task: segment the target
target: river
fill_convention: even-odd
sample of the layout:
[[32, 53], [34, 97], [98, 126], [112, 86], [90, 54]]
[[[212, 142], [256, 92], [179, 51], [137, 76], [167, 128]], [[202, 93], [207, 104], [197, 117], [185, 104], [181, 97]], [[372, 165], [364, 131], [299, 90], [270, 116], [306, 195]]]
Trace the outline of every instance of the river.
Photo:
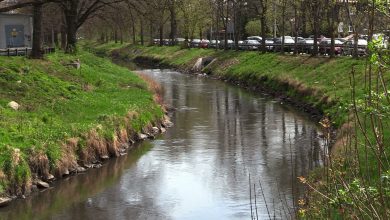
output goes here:
[[[141, 70], [163, 85], [165, 102], [176, 109], [171, 118], [175, 126], [153, 141], [146, 141], [140, 144], [126, 156], [108, 161], [102, 168], [91, 170], [84, 174], [73, 176], [55, 183], [54, 187], [25, 199], [13, 202], [10, 206], [0, 209], [0, 219], [61, 219], [66, 220], [89, 219], [99, 220], [112, 219], [192, 219], [196, 220], [251, 219], [250, 195], [251, 193], [253, 214], [257, 211], [260, 219], [267, 219], [269, 214], [279, 219], [287, 219], [294, 201], [300, 198], [304, 189], [296, 180], [297, 176], [305, 175], [314, 168], [322, 165], [324, 150], [317, 124], [306, 115], [266, 95], [252, 93], [216, 80], [181, 74], [173, 70]], [[256, 191], [256, 206], [254, 202], [253, 187]], [[250, 193], [249, 174], [251, 177], [252, 189]]]

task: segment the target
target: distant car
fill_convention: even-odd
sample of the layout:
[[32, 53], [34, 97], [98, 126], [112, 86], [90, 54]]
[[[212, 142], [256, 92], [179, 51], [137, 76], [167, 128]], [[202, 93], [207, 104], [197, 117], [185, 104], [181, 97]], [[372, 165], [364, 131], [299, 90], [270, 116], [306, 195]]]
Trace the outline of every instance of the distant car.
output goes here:
[[314, 48], [314, 38], [305, 38], [305, 45], [303, 53], [304, 52], [308, 54], [311, 54]]
[[[297, 44], [306, 44], [306, 39], [302, 37], [297, 37]], [[295, 37], [294, 38], [295, 40]]]
[[238, 41], [238, 48], [239, 50], [243, 50], [244, 48], [244, 41]]
[[[358, 39], [358, 52], [357, 50], [358, 56], [363, 56], [367, 55], [367, 48], [368, 44], [367, 40], [363, 39]], [[354, 40], [349, 40], [344, 43], [343, 52], [344, 55], [353, 55], [354, 52], [355, 42]]]
[[347, 41], [343, 38], [334, 38], [339, 41], [341, 41], [343, 44]]
[[153, 44], [156, 45], [160, 45], [160, 39], [153, 39]]
[[211, 40], [209, 44], [209, 48], [217, 48], [217, 45], [221, 44], [220, 43], [220, 41], [218, 40]]
[[248, 40], [256, 40], [261, 43], [262, 41], [262, 37], [258, 36], [251, 36], [246, 39]]
[[275, 43], [281, 44], [284, 37], [284, 44], [286, 45], [290, 45], [295, 44], [295, 41], [293, 37], [289, 36], [286, 36], [282, 37], [276, 38]]
[[[234, 48], [235, 45], [233, 40], [227, 40], [227, 45], [228, 49], [230, 49]], [[221, 40], [219, 46], [220, 44], [220, 48], [224, 48], [225, 44], [225, 40]]]
[[[331, 39], [327, 38], [323, 38], [319, 44], [319, 53], [325, 55], [329, 55], [331, 51]], [[343, 53], [343, 42], [339, 40], [335, 39], [335, 44], [334, 51], [335, 55], [339, 55]]]
[[268, 50], [271, 51], [273, 51], [274, 47], [274, 39], [272, 38], [266, 38], [265, 42]]
[[190, 42], [190, 46], [194, 48], [199, 48], [200, 46], [201, 40], [199, 39], [194, 39]]
[[256, 40], [245, 40], [243, 43], [243, 49], [246, 50], [257, 50], [259, 49], [261, 45], [260, 42], [259, 42]]
[[174, 45], [180, 45], [184, 44], [185, 40], [185, 38], [176, 38], [174, 43], [176, 44]]
[[306, 39], [302, 37], [293, 37], [294, 41], [296, 40], [296, 45], [294, 42], [294, 50], [297, 49], [297, 53], [306, 53], [306, 47], [307, 47], [306, 43]]
[[175, 42], [171, 40], [173, 39], [163, 39], [163, 45], [166, 46], [172, 46], [174, 43]]
[[210, 43], [210, 41], [208, 40], [201, 40], [200, 44], [199, 45], [200, 48], [208, 48]]
[[295, 40], [290, 36], [283, 36], [275, 39], [276, 48], [279, 52], [280, 51], [282, 50], [282, 46], [283, 40], [284, 38], [284, 46], [283, 50], [287, 52], [291, 52], [293, 49], [293, 45], [295, 44]]

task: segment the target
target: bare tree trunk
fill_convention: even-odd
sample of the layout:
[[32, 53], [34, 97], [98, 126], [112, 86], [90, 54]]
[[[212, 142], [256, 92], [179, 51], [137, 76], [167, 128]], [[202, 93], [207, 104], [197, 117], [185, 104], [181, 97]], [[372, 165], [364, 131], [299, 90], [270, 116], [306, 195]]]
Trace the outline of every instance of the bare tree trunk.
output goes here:
[[228, 30], [229, 14], [229, 0], [226, 3], [226, 10], [225, 23], [224, 21], [225, 26], [224, 29], [225, 27], [224, 40], [224, 50], [227, 50], [228, 48]]
[[34, 4], [33, 9], [33, 28], [34, 26], [33, 35], [32, 50], [31, 54], [31, 58], [36, 59], [40, 59], [43, 57], [42, 46], [42, 4]]
[[149, 20], [150, 24], [149, 34], [150, 38], [150, 45], [153, 45], [153, 23], [152, 19]]
[[142, 17], [140, 20], [140, 35], [141, 45], [144, 46], [144, 23]]
[[123, 31], [124, 30], [120, 29], [120, 43], [123, 44]]
[[301, 19], [302, 33], [302, 37], [307, 37], [306, 20], [306, 15], [307, 11], [306, 13], [307, 2], [304, 0], [305, 1], [301, 1]]
[[64, 10], [67, 29], [67, 41], [66, 52], [68, 53], [72, 53], [76, 51], [77, 35], [76, 37], [78, 27], [77, 26], [77, 14], [79, 1], [73, 0], [71, 1], [70, 2], [70, 6], [69, 10]]
[[262, 52], [265, 53], [267, 52], [266, 43], [266, 26], [267, 22], [266, 18], [268, 8], [267, 7], [267, 0], [261, 0], [262, 13], [261, 14], [261, 26], [262, 44]]
[[318, 43], [317, 41], [319, 33], [318, 34], [319, 24], [319, 5], [318, 1], [320, 0], [313, 0], [312, 6], [313, 20], [313, 21], [314, 39], [312, 55], [314, 56], [318, 56]]
[[59, 34], [57, 29], [55, 29], [54, 32], [54, 41], [55, 47], [59, 47], [59, 40], [58, 36]]
[[294, 31], [295, 35], [294, 44], [294, 54], [299, 54], [298, 47], [298, 6], [296, 2], [296, 1], [293, 2], [294, 6]]
[[219, 44], [220, 30], [219, 31], [220, 25], [219, 26], [220, 22], [220, 8], [219, 4], [220, 4], [218, 1], [217, 6], [216, 21], [216, 38], [215, 36], [216, 40], [216, 50], [218, 50], [220, 46]]
[[64, 26], [62, 26], [61, 29], [61, 49], [65, 51], [66, 50], [66, 46], [67, 40], [66, 30]]
[[346, 11], [347, 9], [348, 18], [353, 30], [354, 38], [354, 44], [353, 57], [356, 58], [358, 57], [358, 35], [355, 24], [354, 23], [352, 19], [351, 14], [349, 7], [349, 0], [347, 0], [343, 3], [345, 3]]
[[135, 19], [131, 10], [130, 8], [129, 12], [130, 14], [131, 24], [132, 34], [131, 32], [132, 39], [134, 46], [136, 43], [136, 36], [135, 23], [136, 25]]
[[160, 46], [163, 46], [164, 41], [163, 43], [164, 26], [163, 28], [164, 25], [162, 24], [160, 24], [159, 28], [159, 32]]
[[170, 5], [169, 12], [170, 10], [170, 23], [171, 25], [170, 38], [173, 44], [175, 41], [176, 36], [177, 32], [177, 24], [176, 15], [175, 0], [171, 0]]
[[283, 0], [282, 3], [282, 24], [281, 33], [282, 37], [281, 46], [281, 53], [284, 54], [285, 40], [285, 25], [286, 9], [286, 1], [288, 0]]
[[[326, 0], [325, 3], [327, 24], [328, 26], [328, 34], [331, 38], [331, 44], [329, 54], [330, 57], [333, 58], [335, 57], [335, 43], [334, 26], [333, 12], [334, 8], [333, 9], [331, 0]], [[326, 49], [325, 47], [325, 51], [326, 53]]]

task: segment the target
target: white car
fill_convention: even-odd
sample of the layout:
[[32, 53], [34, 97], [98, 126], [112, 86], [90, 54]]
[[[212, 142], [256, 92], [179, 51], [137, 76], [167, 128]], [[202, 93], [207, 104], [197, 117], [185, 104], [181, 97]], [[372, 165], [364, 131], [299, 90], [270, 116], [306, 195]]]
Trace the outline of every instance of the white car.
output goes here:
[[246, 39], [248, 40], [258, 40], [256, 41], [260, 42], [262, 41], [262, 37], [258, 36], [251, 36]]

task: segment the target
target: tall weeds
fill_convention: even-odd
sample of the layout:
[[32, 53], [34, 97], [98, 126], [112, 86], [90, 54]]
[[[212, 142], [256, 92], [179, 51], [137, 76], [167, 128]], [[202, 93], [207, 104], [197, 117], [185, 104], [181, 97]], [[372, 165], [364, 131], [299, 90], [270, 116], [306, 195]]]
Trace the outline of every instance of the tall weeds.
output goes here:
[[[308, 205], [301, 207], [300, 216], [305, 219], [390, 219], [390, 165], [389, 161], [390, 145], [389, 135], [390, 131], [390, 92], [388, 84], [390, 79], [390, 50], [382, 45], [382, 39], [373, 40], [374, 20], [376, 9], [375, 0], [371, 4], [371, 9], [368, 13], [370, 17], [370, 33], [369, 54], [367, 58], [365, 72], [361, 73], [352, 68], [350, 75], [351, 100], [349, 108], [351, 115], [347, 123], [351, 125], [348, 132], [344, 134], [342, 146], [337, 146], [327, 158], [327, 166], [323, 168], [322, 175], [314, 175], [308, 179], [301, 177], [300, 181], [311, 189]], [[360, 88], [356, 86], [359, 74], [364, 74], [364, 87]]]

